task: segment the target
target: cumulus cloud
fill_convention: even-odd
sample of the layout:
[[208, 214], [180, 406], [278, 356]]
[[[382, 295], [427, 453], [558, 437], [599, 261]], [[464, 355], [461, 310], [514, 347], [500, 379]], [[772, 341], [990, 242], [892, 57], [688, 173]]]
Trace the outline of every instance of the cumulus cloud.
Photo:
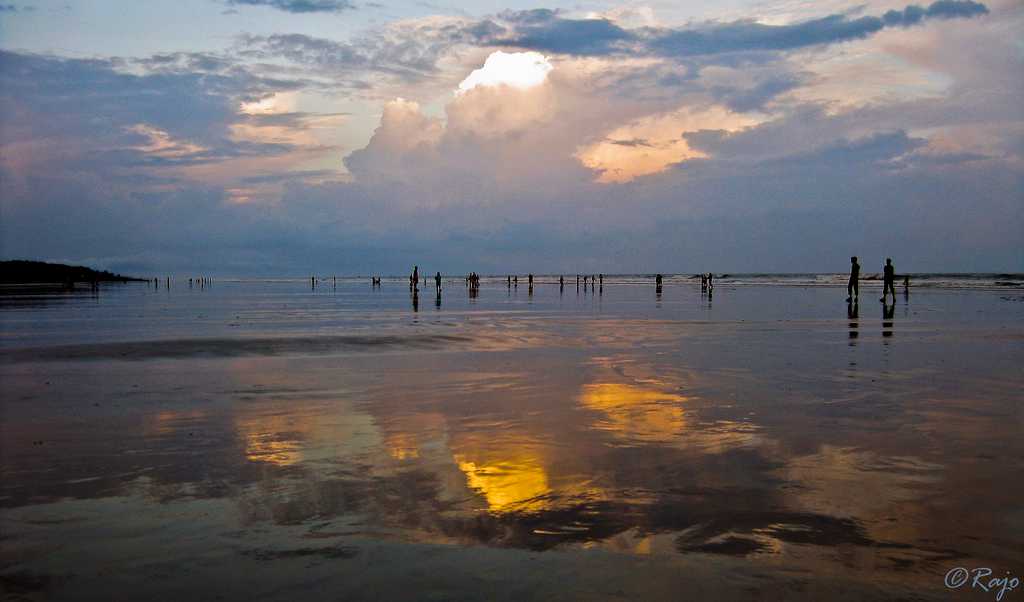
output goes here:
[[537, 52], [507, 53], [499, 51], [490, 54], [482, 67], [471, 72], [458, 86], [458, 91], [462, 93], [478, 86], [489, 86], [506, 85], [519, 88], [529, 88], [540, 84], [544, 82], [552, 68], [546, 57]]
[[[393, 23], [345, 41], [288, 33], [244, 37], [222, 53], [164, 53], [137, 59], [68, 59], [13, 53], [0, 53], [0, 238], [3, 255], [61, 259], [129, 272], [192, 270], [244, 274], [403, 272], [412, 256], [443, 271], [829, 270], [846, 264], [852, 249], [885, 249], [910, 269], [1022, 269], [1020, 194], [1024, 181], [1024, 119], [1019, 108], [1021, 59], [1014, 35], [1020, 24], [993, 3], [993, 19], [974, 19], [988, 9], [972, 2], [938, 2], [876, 17], [845, 14], [782, 26], [743, 21], [665, 27], [650, 19], [618, 20], [612, 12], [581, 20], [548, 10], [503, 13], [484, 19], [436, 17]], [[337, 101], [360, 93], [375, 114], [351, 153], [321, 143], [320, 129], [335, 131], [356, 119], [352, 104], [313, 114], [305, 104], [313, 93]], [[527, 86], [485, 57], [497, 49], [544, 54]], [[700, 34], [679, 46], [657, 46], [682, 31]], [[900, 68], [873, 79], [864, 74], [890, 63]], [[860, 97], [852, 92], [869, 84], [878, 92]]]

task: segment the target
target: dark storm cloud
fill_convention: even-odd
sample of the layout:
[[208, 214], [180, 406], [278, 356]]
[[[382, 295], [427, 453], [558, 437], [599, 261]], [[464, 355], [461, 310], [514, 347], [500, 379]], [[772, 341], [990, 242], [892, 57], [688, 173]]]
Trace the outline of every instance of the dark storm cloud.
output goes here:
[[228, 4], [232, 6], [257, 6], [268, 7], [291, 13], [316, 13], [320, 12], [333, 13], [354, 9], [355, 5], [347, 0], [228, 0]]
[[648, 45], [655, 53], [667, 56], [696, 56], [712, 54], [765, 50], [778, 51], [863, 39], [889, 26], [911, 26], [929, 18], [968, 18], [988, 13], [984, 5], [968, 0], [941, 0], [924, 9], [912, 4], [902, 11], [890, 11], [882, 17], [866, 16], [852, 19], [845, 15], [838, 14], [791, 25], [767, 25], [750, 21], [655, 33]]
[[652, 54], [675, 58], [764, 51], [783, 51], [865, 38], [887, 27], [915, 25], [927, 19], [969, 18], [986, 14], [988, 10], [984, 5], [970, 0], [940, 0], [924, 8], [913, 4], [900, 11], [890, 11], [881, 17], [871, 16], [852, 18], [842, 13], [804, 22], [786, 25], [767, 25], [751, 21], [740, 21], [693, 26], [672, 29], [652, 28], [625, 29], [606, 19], [564, 19], [558, 12], [546, 9], [501, 13], [498, 19], [509, 25], [510, 32], [497, 32], [486, 39], [486, 44], [511, 46], [534, 50], [584, 56], [629, 54], [646, 55]]
[[567, 19], [559, 17], [557, 12], [545, 9], [502, 13], [501, 18], [516, 27], [513, 36], [492, 38], [490, 43], [514, 46], [548, 52], [582, 55], [605, 55], [621, 52], [624, 43], [634, 39], [636, 35], [605, 19]]
[[926, 18], [968, 18], [987, 14], [988, 10], [984, 5], [970, 0], [939, 0], [925, 8], [915, 5], [908, 6], [902, 11], [891, 10], [885, 13], [882, 18], [886, 25], [895, 26], [908, 26], [917, 24]]

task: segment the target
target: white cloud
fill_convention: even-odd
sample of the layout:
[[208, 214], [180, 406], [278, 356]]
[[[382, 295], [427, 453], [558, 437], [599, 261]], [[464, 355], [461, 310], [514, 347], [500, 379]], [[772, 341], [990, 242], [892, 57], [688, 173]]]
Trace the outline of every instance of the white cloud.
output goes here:
[[456, 93], [464, 93], [479, 86], [508, 86], [521, 89], [527, 89], [544, 83], [553, 68], [546, 57], [542, 54], [537, 52], [520, 52], [508, 53], [501, 51], [496, 51], [489, 56], [482, 67], [475, 70], [460, 83]]

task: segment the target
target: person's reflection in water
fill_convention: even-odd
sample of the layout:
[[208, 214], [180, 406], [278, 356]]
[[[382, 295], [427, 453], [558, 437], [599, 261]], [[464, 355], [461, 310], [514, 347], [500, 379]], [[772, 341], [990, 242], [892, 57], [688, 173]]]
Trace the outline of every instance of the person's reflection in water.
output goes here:
[[435, 306], [436, 310], [441, 308], [441, 304], [442, 298], [440, 290], [438, 290], [436, 294], [435, 302]]
[[892, 306], [887, 303], [883, 303], [883, 322], [882, 324], [883, 328], [882, 333], [883, 337], [888, 338], [893, 336], [894, 314], [896, 305], [894, 300]]
[[856, 300], [848, 300], [848, 304], [847, 311], [849, 323], [849, 337], [851, 346], [855, 345], [855, 340], [859, 337], [858, 326], [859, 308]]
[[418, 312], [419, 299], [418, 298], [418, 289], [414, 289], [412, 295], [413, 312]]

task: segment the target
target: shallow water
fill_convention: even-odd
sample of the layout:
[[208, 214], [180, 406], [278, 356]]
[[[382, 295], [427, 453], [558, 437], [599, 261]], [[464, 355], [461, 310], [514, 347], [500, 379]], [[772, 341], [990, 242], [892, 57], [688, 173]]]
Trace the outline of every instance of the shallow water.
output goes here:
[[533, 292], [490, 280], [473, 299], [461, 281], [447, 282], [439, 306], [432, 288], [413, 298], [402, 284], [341, 281], [218, 282], [213, 287], [109, 285], [94, 293], [25, 292], [0, 296], [0, 395], [0, 502], [3, 539], [0, 584], [14, 598], [95, 599], [193, 596], [266, 599], [337, 598], [833, 599], [949, 598], [942, 577], [955, 566], [1024, 574], [1024, 422], [1021, 411], [1024, 300], [1015, 292], [914, 289], [886, 311], [869, 286], [856, 312], [844, 302], [845, 287], [719, 284], [711, 299], [687, 281], [672, 281], [661, 291], [635, 281], [608, 283], [597, 294], [539, 281]]

